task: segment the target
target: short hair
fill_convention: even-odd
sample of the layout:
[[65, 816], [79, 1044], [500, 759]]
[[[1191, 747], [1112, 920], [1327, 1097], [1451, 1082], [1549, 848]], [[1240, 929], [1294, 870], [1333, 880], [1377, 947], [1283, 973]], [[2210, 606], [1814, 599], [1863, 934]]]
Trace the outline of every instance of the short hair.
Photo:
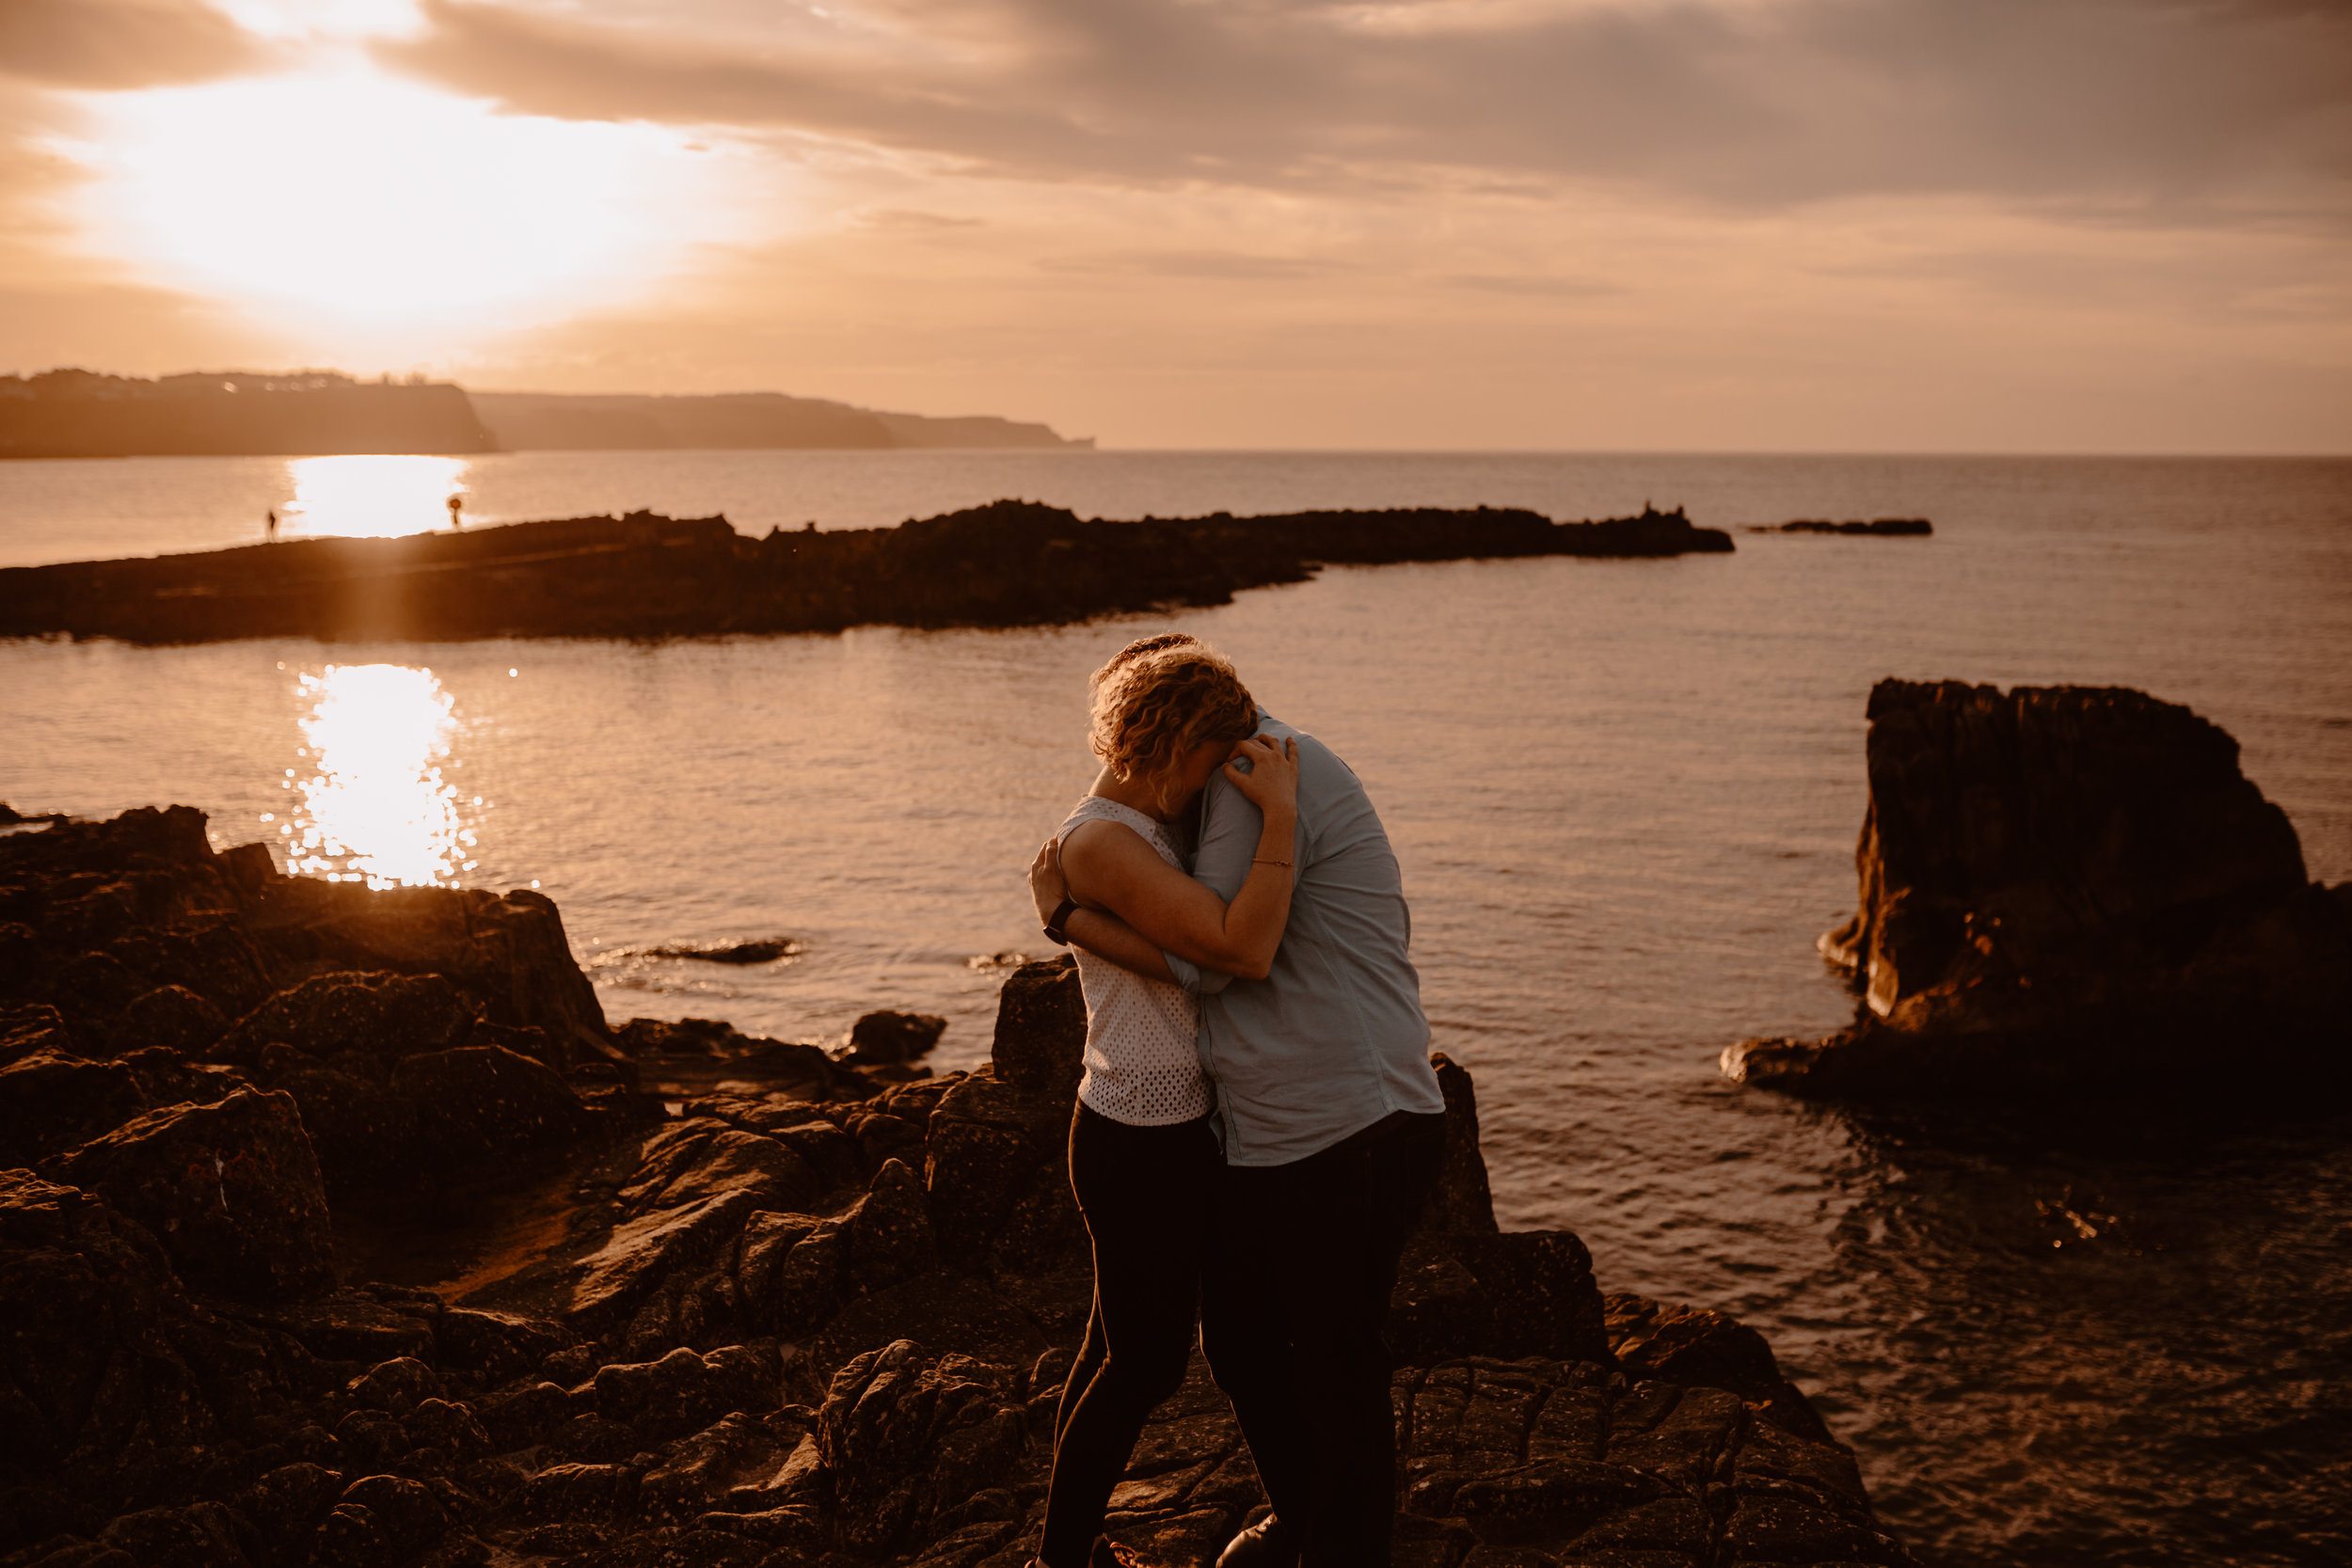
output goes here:
[[1204, 742], [1236, 742], [1254, 733], [1259, 719], [1256, 705], [1228, 658], [1189, 634], [1170, 633], [1128, 644], [1092, 676], [1091, 747], [1118, 774], [1145, 781], [1164, 810], [1175, 803], [1170, 798], [1184, 754]]

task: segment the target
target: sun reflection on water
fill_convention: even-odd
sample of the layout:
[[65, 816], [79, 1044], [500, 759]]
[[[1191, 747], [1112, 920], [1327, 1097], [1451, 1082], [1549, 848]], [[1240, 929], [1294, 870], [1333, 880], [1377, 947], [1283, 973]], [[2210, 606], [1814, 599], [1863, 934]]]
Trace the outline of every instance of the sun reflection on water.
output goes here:
[[365, 454], [295, 458], [286, 464], [294, 497], [284, 509], [289, 531], [307, 535], [404, 536], [449, 526], [448, 498], [469, 494], [464, 480], [470, 466], [468, 458], [448, 456]]
[[453, 740], [461, 731], [453, 698], [430, 670], [386, 664], [326, 667], [321, 674], [300, 674], [296, 692], [309, 705], [297, 724], [309, 744], [299, 750], [308, 769], [288, 768], [281, 786], [296, 797], [296, 806], [277, 830], [287, 844], [287, 871], [382, 887], [451, 883], [475, 866], [476, 832], [468, 816], [485, 807], [479, 796], [465, 800], [444, 774]]

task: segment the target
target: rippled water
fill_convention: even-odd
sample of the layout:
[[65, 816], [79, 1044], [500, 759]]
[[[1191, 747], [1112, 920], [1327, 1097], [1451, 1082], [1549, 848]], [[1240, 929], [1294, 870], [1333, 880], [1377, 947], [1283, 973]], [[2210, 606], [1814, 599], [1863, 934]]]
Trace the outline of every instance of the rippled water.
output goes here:
[[[1684, 502], [1704, 524], [1924, 513], [1939, 531], [1928, 541], [1741, 535], [1737, 555], [1647, 562], [1551, 561], [1351, 568], [1172, 619], [1228, 649], [1268, 707], [1327, 739], [1363, 774], [1401, 851], [1437, 1042], [1477, 1073], [1501, 1217], [1583, 1233], [1607, 1284], [1723, 1306], [1761, 1325], [1861, 1458], [1889, 1520], [1940, 1562], [2298, 1563], [2352, 1560], [2351, 1121], [2213, 1128], [1925, 1125], [1807, 1107], [1723, 1083], [1714, 1054], [1740, 1035], [1832, 1029], [1851, 1005], [1810, 943], [1851, 909], [1866, 692], [1880, 675], [2133, 684], [2192, 705], [2240, 737], [2248, 771], [2296, 820], [2313, 876], [2352, 878], [2352, 463], [1627, 457], [1397, 458], [1184, 454], [596, 454], [568, 479], [530, 453], [477, 461], [456, 476], [486, 515], [501, 484], [546, 515], [636, 507], [842, 527], [1020, 493], [1112, 515], [1415, 501], [1518, 503], [1574, 517]], [[266, 836], [323, 872], [394, 880], [417, 871], [552, 893], [613, 1017], [703, 1015], [792, 1037], [835, 1037], [876, 1006], [946, 1013], [944, 1067], [984, 1055], [1000, 955], [1038, 949], [1019, 871], [1091, 771], [1080, 736], [1085, 672], [1153, 619], [1059, 628], [612, 644], [0, 646], [0, 799], [91, 814], [172, 799], [207, 806], [221, 844]], [[140, 524], [145, 465], [0, 466], [0, 560], [54, 556], [62, 522], [113, 509], [121, 551], [176, 547], [239, 526], [229, 510]], [[803, 945], [781, 963], [738, 970], [649, 951], [782, 935]], [[218, 459], [206, 495], [285, 480], [286, 464]], [[53, 500], [34, 518], [22, 474], [37, 470]]]

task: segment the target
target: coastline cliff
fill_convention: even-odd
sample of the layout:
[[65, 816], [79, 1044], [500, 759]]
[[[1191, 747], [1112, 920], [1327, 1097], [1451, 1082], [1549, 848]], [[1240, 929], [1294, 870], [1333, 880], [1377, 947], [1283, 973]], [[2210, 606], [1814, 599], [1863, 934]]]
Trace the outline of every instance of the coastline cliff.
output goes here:
[[193, 373], [146, 380], [60, 369], [26, 378], [0, 377], [0, 458], [77, 458], [174, 455], [320, 455], [392, 452], [470, 453], [497, 451], [498, 445], [460, 387], [419, 380], [361, 382], [333, 372]]
[[1320, 512], [1268, 516], [1091, 521], [1038, 502], [1004, 500], [890, 529], [738, 535], [723, 517], [675, 520], [647, 512], [385, 539], [325, 538], [175, 556], [0, 569], [0, 637], [64, 634], [156, 644], [259, 637], [454, 640], [503, 637], [665, 637], [837, 630], [865, 623], [921, 626], [1050, 625], [1169, 607], [1224, 604], [1243, 589], [1306, 580], [1322, 565], [1550, 556], [1646, 558], [1732, 550], [1726, 532], [1695, 527], [1678, 511], [1590, 523], [1559, 523], [1520, 509]]
[[371, 453], [465, 453], [532, 450], [883, 450], [952, 448], [1092, 449], [1092, 438], [1065, 439], [1045, 425], [983, 415], [944, 418], [871, 410], [832, 401], [765, 392], [690, 396], [475, 392], [419, 376], [366, 382], [330, 371], [190, 372], [149, 380], [61, 368], [29, 376], [0, 376], [0, 459], [202, 455], [300, 456]]
[[[1025, 965], [1006, 982], [988, 1064], [941, 1076], [912, 1063], [937, 1035], [926, 1021], [877, 1014], [846, 1054], [694, 1021], [608, 1027], [544, 896], [437, 888], [376, 891], [278, 875], [263, 845], [214, 851], [200, 813], [179, 806], [0, 836], [0, 1560], [52, 1566], [555, 1563], [1015, 1568], [1035, 1549], [1054, 1405], [1087, 1313], [1087, 1253], [1060, 1154], [1083, 1035], [1083, 1004], [1067, 960]], [[1598, 1290], [1584, 1245], [1567, 1231], [1501, 1232], [1488, 1204], [1470, 1075], [1440, 1056], [1450, 1139], [1438, 1197], [1412, 1243], [1391, 1310], [1402, 1479], [1395, 1560], [1411, 1568], [1483, 1568], [1567, 1560], [1663, 1567], [1913, 1561], [1877, 1525], [1854, 1465], [1754, 1332], [1719, 1314]], [[1112, 1537], [1153, 1568], [1201, 1565], [1263, 1502], [1230, 1413], [1200, 1366], [1155, 1417], [1113, 1502]], [[553, 1168], [563, 1209], [513, 1226], [487, 1254], [451, 1240], [447, 1293], [355, 1275], [350, 1217], [387, 1196], [461, 1229], [512, 1182]], [[665, 1111], [665, 1090], [706, 1085]]]

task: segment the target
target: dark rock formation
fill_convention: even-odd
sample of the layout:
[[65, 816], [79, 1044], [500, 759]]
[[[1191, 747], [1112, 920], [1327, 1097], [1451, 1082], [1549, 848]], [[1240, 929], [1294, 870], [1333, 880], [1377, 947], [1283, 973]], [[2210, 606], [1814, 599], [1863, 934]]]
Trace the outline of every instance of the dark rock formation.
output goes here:
[[1754, 1083], [1820, 1094], [2006, 1094], [2068, 1084], [2222, 1091], [2209, 1069], [2226, 1060], [2225, 1076], [2244, 1079], [2251, 1069], [2284, 1069], [2298, 1085], [2340, 1073], [2352, 980], [2352, 883], [2330, 889], [2308, 882], [2294, 828], [2238, 769], [2236, 742], [2190, 710], [2125, 689], [1997, 689], [1884, 680], [1871, 692], [1867, 749], [1870, 802], [1856, 856], [1862, 896], [1855, 917], [1820, 941], [1824, 956], [1853, 972], [1865, 1004], [1855, 1025], [1825, 1040], [1746, 1040], [1725, 1052], [1724, 1070]]
[[854, 1066], [880, 1066], [907, 1064], [929, 1053], [944, 1032], [947, 1022], [942, 1017], [884, 1010], [863, 1015], [853, 1025], [844, 1061]]
[[1322, 564], [1552, 556], [1649, 557], [1731, 550], [1728, 533], [1693, 527], [1679, 511], [1591, 523], [1557, 524], [1526, 510], [1406, 510], [1126, 522], [1083, 521], [1059, 507], [1005, 500], [887, 530], [784, 532], [749, 540], [718, 517], [679, 521], [645, 513], [383, 539], [324, 538], [204, 553], [0, 570], [0, 635], [108, 636], [137, 642], [184, 642], [251, 637], [461, 639], [515, 636], [679, 636], [835, 630], [860, 624], [1014, 626], [1060, 623], [1174, 605], [1222, 605], [1241, 589], [1304, 580]]
[[[1088, 1244], [1063, 1157], [1085, 1028], [1069, 960], [1025, 965], [1006, 980], [990, 1062], [976, 1071], [891, 1083], [809, 1045], [750, 1039], [722, 1023], [639, 1022], [584, 1056], [560, 976], [517, 977], [445, 935], [435, 903], [334, 903], [373, 946], [453, 955], [446, 969], [342, 969], [353, 935], [337, 922], [271, 925], [264, 911], [312, 908], [242, 852], [213, 856], [196, 813], [174, 810], [0, 842], [0, 912], [47, 933], [0, 1023], [8, 1159], [39, 1159], [0, 1181], [0, 1564], [447, 1568], [499, 1560], [624, 1566], [1019, 1568], [1037, 1547], [1054, 1410], [1089, 1308]], [[1391, 1318], [1404, 1499], [1396, 1560], [1434, 1568], [1571, 1562], [1646, 1567], [1911, 1561], [1877, 1529], [1852, 1465], [1753, 1332], [1718, 1314], [1601, 1292], [1573, 1234], [1501, 1232], [1491, 1214], [1469, 1072], [1439, 1058], [1450, 1120], [1440, 1190], [1410, 1249]], [[400, 1285], [333, 1282], [320, 1163], [409, 1180], [586, 1127], [612, 1137], [561, 1242], [454, 1300]], [[1109, 1533], [1145, 1565], [1203, 1565], [1265, 1503], [1232, 1413], [1200, 1363], [1153, 1418], [1112, 1502]], [[636, 1048], [651, 1079], [671, 1060], [717, 1061], [730, 1075], [656, 1126], [632, 1125], [603, 1053]], [[132, 1007], [197, 933], [221, 966], [167, 969], [186, 995]], [[75, 968], [121, 982], [87, 1006], [52, 977]], [[464, 904], [478, 938], [554, 911], [525, 903], [500, 919]], [[132, 1037], [149, 1026], [197, 1041], [212, 1062]], [[934, 1022], [894, 1017], [874, 1036], [929, 1042]], [[114, 969], [68, 957], [84, 941]], [[533, 963], [531, 942], [493, 949]]]
[[1750, 531], [1775, 531], [1787, 533], [1815, 533], [1903, 537], [1928, 536], [1933, 532], [1930, 519], [1887, 517], [1868, 520], [1834, 521], [1812, 519], [1794, 520], [1774, 528], [1760, 525]]
[[[135, 810], [106, 823], [68, 823], [0, 839], [0, 1161], [78, 1171], [139, 1127], [179, 1140], [201, 1126], [230, 1177], [209, 1184], [233, 1196], [246, 1174], [318, 1160], [330, 1191], [441, 1182], [525, 1150], [629, 1124], [642, 1111], [629, 1090], [634, 1065], [606, 1028], [592, 988], [572, 958], [555, 906], [539, 894], [424, 888], [387, 890], [278, 876], [262, 845], [215, 853], [199, 812]], [[167, 1234], [183, 1234], [91, 1166], [59, 1179], [104, 1190], [119, 1208]], [[189, 1148], [187, 1171], [214, 1158]], [[207, 1188], [190, 1175], [189, 1203]]]

